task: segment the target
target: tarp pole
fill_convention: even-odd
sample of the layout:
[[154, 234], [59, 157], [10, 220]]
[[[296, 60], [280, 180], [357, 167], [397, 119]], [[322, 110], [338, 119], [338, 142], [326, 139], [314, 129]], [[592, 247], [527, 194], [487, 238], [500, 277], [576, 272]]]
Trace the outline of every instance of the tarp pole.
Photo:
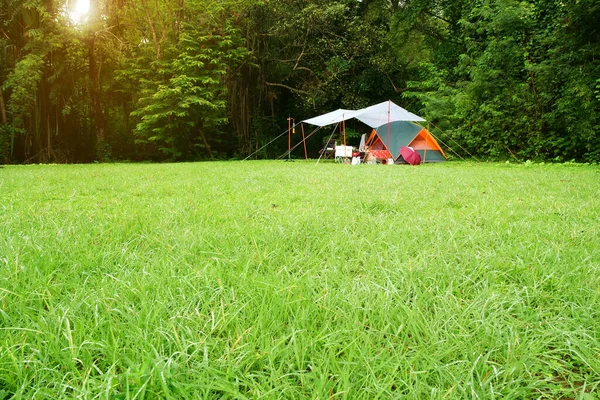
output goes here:
[[288, 160], [291, 160], [291, 117], [288, 117]]
[[[337, 125], [332, 131], [332, 132], [329, 138], [326, 143], [328, 143], [331, 139], [335, 133], [336, 131]], [[322, 151], [316, 163], [317, 166], [323, 155], [324, 151]], [[312, 134], [312, 132], [310, 136], [309, 134], [309, 138]], [[319, 130], [321, 128], [320, 126]]]
[[[345, 118], [343, 122], [342, 121], [343, 127], [343, 136], [344, 138], [343, 141], [345, 147], [347, 143], [346, 142], [346, 127]], [[345, 151], [344, 149], [344, 153], [345, 155]]]
[[[323, 127], [318, 127], [306, 136], [304, 140], [308, 140], [308, 139], [322, 128]], [[292, 151], [294, 150], [304, 142], [302, 140], [295, 145], [291, 147], [290, 151]], [[277, 158], [278, 160], [286, 157], [288, 152], [285, 152]], [[336, 132], [337, 126], [336, 126], [332, 132], [332, 135]], [[282, 135], [286, 133], [285, 131]]]
[[302, 122], [301, 126], [303, 142], [304, 145], [305, 159], [308, 160], [307, 152], [306, 141], [305, 136], [304, 125]]
[[391, 116], [390, 118], [391, 110], [391, 100], [388, 100], [388, 114], [387, 112], [388, 120], [387, 122], [388, 126], [388, 139], [387, 146], [391, 156], [393, 157], [390, 150], [391, 140], [391, 133], [390, 122]]

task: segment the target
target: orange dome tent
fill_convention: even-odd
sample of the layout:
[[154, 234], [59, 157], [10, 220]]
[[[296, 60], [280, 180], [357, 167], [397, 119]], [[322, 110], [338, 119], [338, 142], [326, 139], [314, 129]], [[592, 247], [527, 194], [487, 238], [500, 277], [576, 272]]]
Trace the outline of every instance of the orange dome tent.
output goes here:
[[374, 129], [366, 142], [366, 146], [370, 149], [372, 153], [376, 158], [381, 159], [393, 158], [396, 163], [404, 163], [400, 150], [402, 146], [411, 147], [418, 152], [421, 157], [422, 162], [439, 162], [446, 161], [446, 155], [435, 139], [428, 130], [415, 123], [407, 121], [395, 121], [388, 124], [384, 124]]

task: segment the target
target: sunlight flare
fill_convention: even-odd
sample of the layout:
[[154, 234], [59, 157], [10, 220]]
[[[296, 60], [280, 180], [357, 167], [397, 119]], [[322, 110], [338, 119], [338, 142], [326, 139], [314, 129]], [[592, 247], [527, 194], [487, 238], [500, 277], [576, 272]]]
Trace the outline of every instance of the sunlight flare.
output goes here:
[[69, 16], [72, 22], [76, 24], [81, 24], [86, 22], [89, 14], [90, 8], [90, 0], [75, 0], [74, 6], [71, 6], [70, 9]]

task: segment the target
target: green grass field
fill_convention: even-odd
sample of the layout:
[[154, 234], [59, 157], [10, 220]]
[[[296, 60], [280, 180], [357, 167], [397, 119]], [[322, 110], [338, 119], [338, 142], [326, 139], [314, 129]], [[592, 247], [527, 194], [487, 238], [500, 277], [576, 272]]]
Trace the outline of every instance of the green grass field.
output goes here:
[[109, 398], [137, 399], [174, 398], [521, 399], [600, 399], [600, 166], [450, 163], [419, 166], [350, 166], [331, 163], [255, 161], [176, 164], [127, 164], [10, 166], [0, 169], [0, 399]]

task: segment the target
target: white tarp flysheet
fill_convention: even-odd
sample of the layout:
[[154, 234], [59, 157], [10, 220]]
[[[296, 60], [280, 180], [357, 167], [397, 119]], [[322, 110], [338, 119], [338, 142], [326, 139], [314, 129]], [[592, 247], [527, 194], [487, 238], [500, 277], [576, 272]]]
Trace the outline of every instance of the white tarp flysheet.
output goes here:
[[324, 126], [339, 122], [356, 117], [358, 111], [352, 110], [339, 109], [310, 119], [301, 122], [305, 123], [318, 126]]
[[357, 119], [373, 128], [376, 128], [388, 122], [401, 121], [425, 121], [424, 119], [406, 110], [390, 101], [386, 101], [360, 110], [351, 110], [339, 109], [301, 122], [318, 126], [324, 126], [354, 118]]

